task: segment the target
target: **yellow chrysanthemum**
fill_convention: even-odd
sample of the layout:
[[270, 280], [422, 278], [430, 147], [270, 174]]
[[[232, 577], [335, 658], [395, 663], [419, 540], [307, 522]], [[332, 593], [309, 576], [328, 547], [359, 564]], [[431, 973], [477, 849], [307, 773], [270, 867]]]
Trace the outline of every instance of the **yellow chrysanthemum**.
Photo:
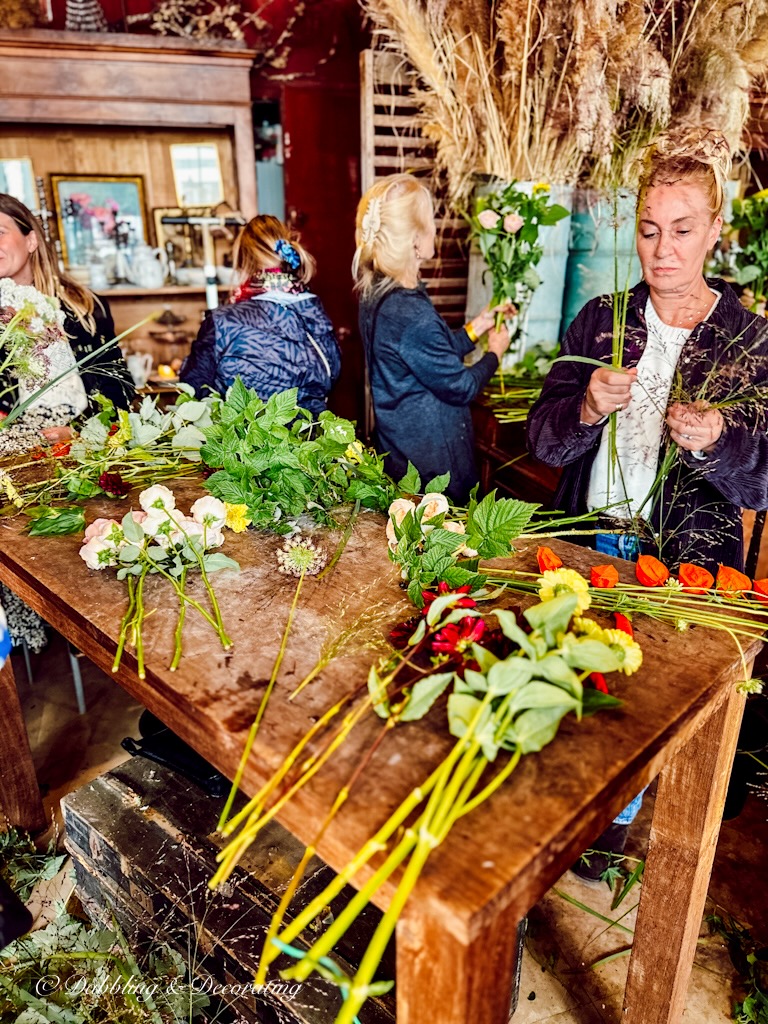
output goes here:
[[602, 638], [603, 630], [594, 620], [579, 616], [575, 616], [572, 621], [572, 631], [579, 635], [592, 637], [598, 639]]
[[247, 515], [247, 504], [231, 504], [224, 502], [226, 515], [225, 526], [237, 533], [244, 532], [250, 524], [251, 520]]
[[550, 185], [545, 182], [537, 182], [533, 187], [533, 193], [541, 191], [547, 191], [550, 189]]
[[605, 641], [621, 663], [618, 670], [629, 676], [637, 671], [642, 664], [643, 658], [642, 650], [638, 643], [621, 630], [613, 629], [603, 630]]
[[362, 462], [363, 447], [360, 441], [354, 441], [349, 445], [345, 451], [345, 458], [350, 462], [358, 464]]
[[577, 597], [579, 611], [584, 611], [590, 607], [591, 601], [588, 582], [578, 572], [564, 567], [554, 570], [546, 570], [539, 579], [539, 599], [544, 602], [569, 593], [574, 593]]
[[118, 411], [118, 418], [119, 426], [117, 431], [107, 437], [107, 446], [114, 448], [123, 446], [132, 438], [132, 431], [128, 412], [122, 409]]

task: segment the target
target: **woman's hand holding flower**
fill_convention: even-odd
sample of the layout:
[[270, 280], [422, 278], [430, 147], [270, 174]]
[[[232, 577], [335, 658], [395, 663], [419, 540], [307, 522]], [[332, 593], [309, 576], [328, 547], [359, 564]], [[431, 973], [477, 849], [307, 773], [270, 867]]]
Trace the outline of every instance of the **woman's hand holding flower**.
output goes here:
[[592, 373], [585, 397], [582, 403], [580, 419], [584, 422], [594, 424], [604, 417], [624, 409], [628, 406], [631, 400], [631, 387], [637, 376], [637, 367], [626, 370], [615, 370], [609, 367], [597, 369]]
[[490, 308], [486, 308], [470, 321], [472, 327], [475, 334], [478, 338], [492, 329], [495, 325], [497, 320], [497, 316], [505, 319], [516, 315], [517, 311], [516, 307], [511, 303], [503, 303]]
[[498, 331], [491, 329], [488, 333], [488, 350], [496, 355], [500, 362], [503, 355], [509, 347], [510, 343], [510, 338], [508, 330], [503, 323]]
[[695, 402], [691, 404], [675, 403], [669, 407], [666, 420], [672, 438], [680, 447], [692, 452], [707, 451], [713, 447], [720, 437], [724, 428], [724, 420], [720, 410], [708, 408], [704, 403]]

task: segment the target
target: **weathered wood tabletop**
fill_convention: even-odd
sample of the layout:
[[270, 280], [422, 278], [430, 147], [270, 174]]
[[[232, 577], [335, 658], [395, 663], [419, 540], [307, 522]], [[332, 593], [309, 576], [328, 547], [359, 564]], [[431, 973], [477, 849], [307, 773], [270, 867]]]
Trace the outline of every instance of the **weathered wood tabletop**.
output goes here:
[[[398, 1024], [500, 1024], [507, 1021], [517, 922], [635, 794], [661, 771], [623, 1015], [626, 1024], [660, 1024], [681, 1018], [743, 705], [734, 685], [744, 671], [734, 643], [726, 635], [693, 627], [683, 634], [643, 617], [634, 623], [644, 654], [644, 666], [634, 677], [611, 676], [611, 688], [625, 706], [584, 720], [565, 719], [555, 740], [539, 754], [527, 756], [499, 792], [460, 823], [430, 859], [396, 931]], [[268, 681], [294, 592], [293, 580], [277, 574], [275, 554], [282, 538], [259, 534], [228, 534], [224, 551], [241, 563], [241, 573], [221, 572], [212, 577], [233, 647], [225, 653], [207, 623], [188, 612], [180, 668], [169, 672], [178, 604], [167, 583], [156, 576], [147, 580], [145, 641], [146, 679], [139, 680], [132, 651], [126, 651], [116, 680], [227, 776], [233, 778], [245, 738]], [[279, 679], [261, 727], [241, 788], [253, 794], [328, 705], [365, 681], [373, 652], [349, 646], [290, 704], [286, 697], [316, 662], [319, 650], [367, 609], [379, 634], [411, 613], [395, 568], [387, 559], [383, 517], [363, 513], [335, 570], [322, 579], [306, 578]], [[28, 538], [22, 518], [0, 523], [0, 578], [106, 672], [110, 672], [126, 598], [112, 571], [90, 572], [78, 556], [80, 537]], [[424, 720], [397, 727], [384, 743], [320, 845], [319, 854], [338, 870], [446, 753], [452, 744], [441, 703]], [[9, 660], [0, 677], [0, 694], [7, 719], [0, 735], [1, 802], [9, 820], [35, 830], [45, 824]], [[278, 820], [304, 842], [312, 841], [332, 799], [370, 745], [381, 724], [378, 719], [362, 725], [320, 774], [281, 813]], [[596, 555], [571, 544], [552, 544], [568, 566], [586, 571]], [[128, 504], [93, 500], [87, 516], [122, 516]], [[509, 562], [523, 569], [535, 570], [535, 544], [527, 544]], [[201, 493], [197, 483], [174, 485], [182, 509]], [[632, 579], [632, 566], [615, 560], [623, 579]], [[195, 580], [189, 591], [204, 600], [204, 588]], [[385, 906], [393, 890], [383, 889], [378, 900]], [[339, 536], [326, 534], [330, 554]]]

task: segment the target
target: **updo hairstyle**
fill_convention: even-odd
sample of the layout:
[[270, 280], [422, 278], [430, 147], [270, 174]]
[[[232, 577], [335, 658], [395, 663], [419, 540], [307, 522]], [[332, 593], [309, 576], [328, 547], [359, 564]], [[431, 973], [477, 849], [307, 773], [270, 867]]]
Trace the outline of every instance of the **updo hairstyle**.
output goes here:
[[[316, 269], [316, 262], [299, 242], [295, 233], [291, 231], [276, 217], [266, 214], [254, 216], [245, 226], [238, 237], [233, 250], [233, 265], [243, 282], [266, 270], [280, 270], [291, 275], [305, 285], [310, 281]], [[296, 255], [292, 256], [289, 249], [285, 249], [286, 244]], [[282, 248], [288, 259], [279, 252]]]
[[640, 180], [637, 210], [641, 210], [648, 190], [661, 185], [671, 185], [681, 181], [699, 184], [706, 198], [712, 221], [722, 214], [724, 202], [724, 187], [730, 173], [732, 161], [728, 142], [721, 132], [696, 126], [687, 126], [660, 135], [648, 151]]
[[358, 291], [363, 299], [368, 299], [403, 283], [414, 266], [415, 256], [415, 236], [429, 229], [433, 221], [432, 197], [425, 185], [412, 175], [403, 173], [389, 176], [377, 182], [365, 194], [358, 205], [356, 219], [356, 250], [352, 265], [352, 272]]

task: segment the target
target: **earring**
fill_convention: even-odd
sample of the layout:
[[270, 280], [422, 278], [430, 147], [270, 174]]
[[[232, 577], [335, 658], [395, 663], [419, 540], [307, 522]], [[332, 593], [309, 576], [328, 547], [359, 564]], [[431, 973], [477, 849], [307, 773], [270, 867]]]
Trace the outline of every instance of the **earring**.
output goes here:
[[415, 255], [417, 259], [421, 259], [421, 255], [418, 246], [414, 246], [415, 251]]

